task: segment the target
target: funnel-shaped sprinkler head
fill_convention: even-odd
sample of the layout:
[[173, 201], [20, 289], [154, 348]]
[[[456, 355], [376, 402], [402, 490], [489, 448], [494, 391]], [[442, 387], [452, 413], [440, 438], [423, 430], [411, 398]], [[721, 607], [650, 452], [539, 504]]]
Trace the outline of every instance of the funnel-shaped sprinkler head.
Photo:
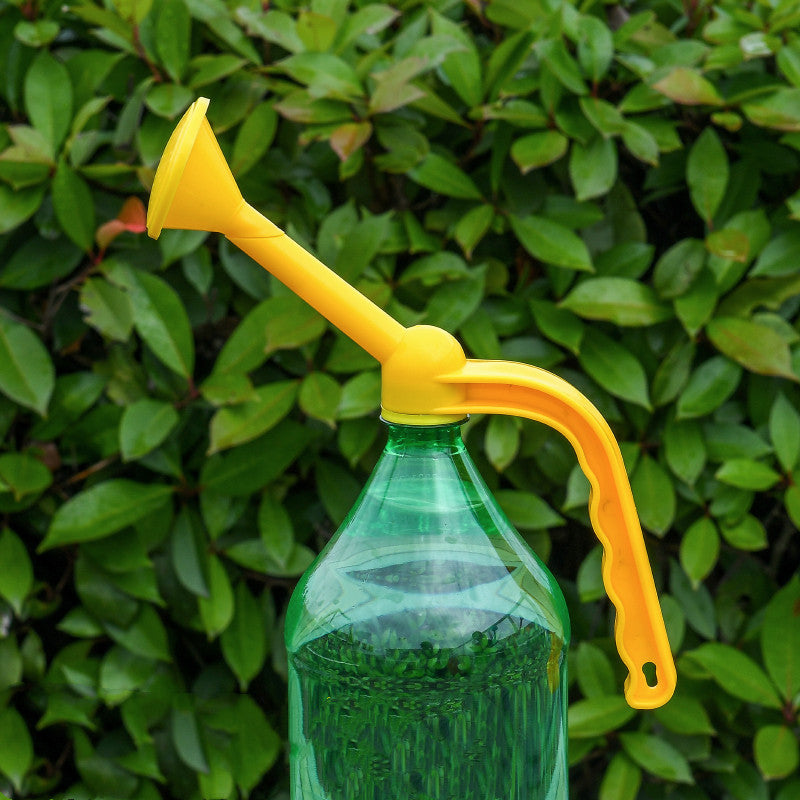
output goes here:
[[210, 100], [200, 97], [191, 106], [173, 133], [164, 152], [156, 174], [150, 200], [147, 223], [148, 233], [152, 238], [157, 238], [163, 228], [187, 229], [228, 232], [244, 201], [205, 115]]

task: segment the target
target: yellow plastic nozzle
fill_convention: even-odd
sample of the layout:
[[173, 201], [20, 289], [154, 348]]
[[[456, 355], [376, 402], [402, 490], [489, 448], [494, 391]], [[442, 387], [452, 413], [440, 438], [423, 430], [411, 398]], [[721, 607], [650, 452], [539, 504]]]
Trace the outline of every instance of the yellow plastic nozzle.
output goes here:
[[458, 420], [470, 413], [499, 413], [531, 418], [559, 430], [571, 443], [592, 486], [590, 513], [594, 529], [604, 548], [603, 571], [604, 585], [617, 611], [616, 640], [619, 653], [629, 672], [625, 688], [627, 701], [636, 708], [655, 708], [667, 702], [675, 688], [676, 672], [629, 483], [618, 446], [606, 422], [590, 402], [567, 382], [539, 368], [508, 362], [467, 360], [460, 345], [449, 333], [429, 325], [405, 328], [292, 240], [244, 201], [204, 114], [209, 102], [202, 97], [189, 108], [169, 141], [155, 178], [148, 214], [148, 233], [156, 238], [163, 228], [186, 228], [221, 232], [377, 359], [382, 365], [382, 415], [389, 420], [419, 424]]

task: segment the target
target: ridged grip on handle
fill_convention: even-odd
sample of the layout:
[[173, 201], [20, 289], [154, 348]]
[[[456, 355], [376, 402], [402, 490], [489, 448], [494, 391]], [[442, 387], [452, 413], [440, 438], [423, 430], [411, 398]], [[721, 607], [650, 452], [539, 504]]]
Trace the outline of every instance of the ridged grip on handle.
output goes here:
[[591, 485], [590, 516], [596, 534], [604, 548], [603, 577], [605, 588], [616, 609], [615, 635], [618, 651], [629, 672], [625, 685], [626, 700], [634, 708], [656, 708], [666, 703], [674, 693], [676, 673], [644, 542], [627, 475], [617, 443], [605, 420], [591, 403], [571, 385], [549, 372], [530, 366], [511, 362], [470, 360], [454, 374], [441, 376], [441, 381], [462, 385], [465, 399], [452, 407], [436, 409], [441, 413], [498, 413], [529, 418], [546, 424], [562, 433], [570, 442]]

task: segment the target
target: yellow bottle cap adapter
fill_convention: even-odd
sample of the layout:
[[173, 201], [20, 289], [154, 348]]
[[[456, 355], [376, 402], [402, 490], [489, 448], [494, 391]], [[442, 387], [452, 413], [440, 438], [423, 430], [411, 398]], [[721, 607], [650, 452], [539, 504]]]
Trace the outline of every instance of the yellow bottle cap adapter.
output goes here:
[[497, 413], [530, 418], [555, 428], [570, 441], [591, 484], [590, 517], [604, 550], [602, 579], [617, 612], [615, 634], [619, 653], [629, 672], [625, 685], [626, 700], [634, 708], [656, 708], [667, 702], [675, 689], [676, 672], [625, 467], [614, 435], [596, 408], [570, 384], [545, 370], [512, 362], [469, 360], [454, 337], [442, 329], [424, 325], [405, 328], [287, 236], [244, 201], [205, 116], [209, 100], [201, 97], [189, 108], [170, 139], [156, 174], [148, 214], [148, 233], [156, 239], [163, 227], [220, 232], [382, 363], [382, 414], [387, 420], [412, 424], [435, 424], [462, 419], [467, 413]]

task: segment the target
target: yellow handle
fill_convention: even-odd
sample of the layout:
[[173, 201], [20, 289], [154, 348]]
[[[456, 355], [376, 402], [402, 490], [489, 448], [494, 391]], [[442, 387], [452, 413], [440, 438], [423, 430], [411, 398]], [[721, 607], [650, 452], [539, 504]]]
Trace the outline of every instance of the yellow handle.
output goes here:
[[605, 420], [591, 403], [567, 382], [548, 372], [528, 365], [495, 361], [467, 361], [463, 368], [453, 375], [441, 376], [444, 382], [462, 385], [465, 390], [464, 401], [437, 409], [439, 413], [498, 413], [529, 418], [546, 424], [562, 433], [570, 442], [591, 485], [590, 515], [594, 530], [604, 549], [603, 578], [606, 590], [616, 609], [615, 637], [618, 651], [629, 672], [625, 685], [626, 700], [634, 708], [656, 708], [667, 702], [675, 690], [676, 673], [644, 542], [629, 483], [619, 447]]

